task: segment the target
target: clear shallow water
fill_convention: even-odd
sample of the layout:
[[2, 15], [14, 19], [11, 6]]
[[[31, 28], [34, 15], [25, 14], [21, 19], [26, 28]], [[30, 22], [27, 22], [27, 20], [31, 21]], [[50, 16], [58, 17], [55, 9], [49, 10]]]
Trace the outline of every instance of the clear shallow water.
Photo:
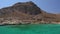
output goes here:
[[32, 24], [28, 25], [12, 25], [4, 26], [0, 26], [0, 34], [60, 34], [60, 24], [37, 24], [33, 25], [35, 24]]

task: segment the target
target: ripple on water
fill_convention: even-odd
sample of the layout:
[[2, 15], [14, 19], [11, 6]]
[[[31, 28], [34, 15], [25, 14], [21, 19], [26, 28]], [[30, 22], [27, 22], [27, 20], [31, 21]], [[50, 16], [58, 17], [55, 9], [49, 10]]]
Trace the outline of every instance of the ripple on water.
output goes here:
[[0, 26], [0, 34], [60, 34], [60, 25], [58, 24], [31, 24], [27, 25], [12, 25], [4, 26]]

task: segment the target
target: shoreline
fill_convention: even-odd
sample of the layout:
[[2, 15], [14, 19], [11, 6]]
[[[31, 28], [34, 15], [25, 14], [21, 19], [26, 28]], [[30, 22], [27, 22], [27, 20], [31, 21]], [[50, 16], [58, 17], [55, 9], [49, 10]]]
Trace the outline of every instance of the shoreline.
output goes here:
[[0, 26], [9, 25], [23, 25], [27, 24], [25, 25], [30, 24], [60, 24], [60, 22], [55, 22], [45, 21], [41, 20], [43, 21], [31, 20], [22, 20], [15, 18], [17, 19], [13, 18], [7, 18], [3, 19], [5, 18], [0, 18]]
[[58, 23], [35, 23], [25, 24], [19, 23], [21, 24], [1, 24], [0, 26], [4, 26], [11, 25], [25, 25], [36, 24], [60, 24]]

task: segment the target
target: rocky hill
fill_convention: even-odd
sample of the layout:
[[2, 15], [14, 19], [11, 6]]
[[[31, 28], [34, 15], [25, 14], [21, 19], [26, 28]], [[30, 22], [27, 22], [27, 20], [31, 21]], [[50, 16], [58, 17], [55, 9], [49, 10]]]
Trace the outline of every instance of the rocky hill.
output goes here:
[[20, 24], [18, 23], [22, 24], [20, 23], [24, 24], [29, 23], [27, 24], [32, 23], [39, 23], [37, 24], [42, 23], [59, 23], [60, 21], [60, 15], [58, 14], [54, 14], [48, 13], [41, 9], [35, 4], [31, 1], [29, 2], [19, 2], [9, 7], [7, 7], [0, 9], [0, 24]]

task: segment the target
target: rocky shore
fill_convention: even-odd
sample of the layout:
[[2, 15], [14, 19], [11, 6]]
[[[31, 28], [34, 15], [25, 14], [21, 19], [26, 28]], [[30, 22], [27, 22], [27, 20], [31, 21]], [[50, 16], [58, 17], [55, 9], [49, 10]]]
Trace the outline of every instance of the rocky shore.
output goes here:
[[17, 25], [28, 24], [60, 24], [60, 22], [51, 22], [43, 21], [31, 20], [21, 20], [14, 18], [12, 18], [8, 19], [0, 18], [0, 25]]

